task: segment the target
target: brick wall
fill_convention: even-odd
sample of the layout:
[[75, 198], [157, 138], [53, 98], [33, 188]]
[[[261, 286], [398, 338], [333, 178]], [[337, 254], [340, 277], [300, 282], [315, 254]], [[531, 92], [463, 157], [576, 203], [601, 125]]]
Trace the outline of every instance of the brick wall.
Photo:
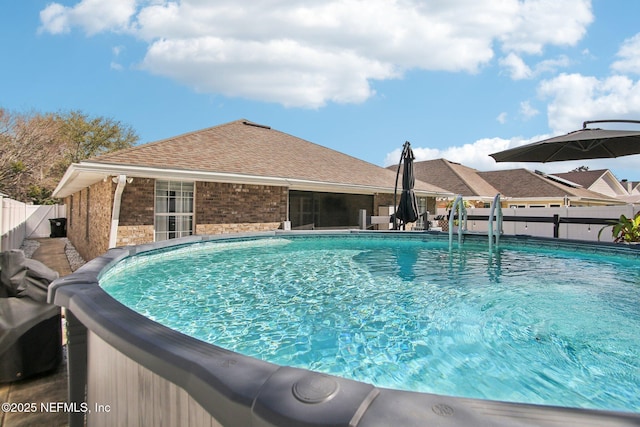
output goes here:
[[246, 223], [224, 224], [200, 224], [196, 225], [196, 234], [228, 234], [244, 232], [254, 232], [271, 231], [279, 229], [282, 223], [278, 222], [271, 222], [269, 223]]
[[134, 177], [131, 183], [127, 183], [122, 194], [120, 214], [116, 246], [120, 246], [135, 245], [153, 242], [155, 238], [154, 233], [154, 212], [155, 180], [150, 178], [140, 178]]
[[[132, 182], [127, 184], [124, 189], [121, 200], [121, 207], [119, 223], [120, 226], [154, 226], [154, 204], [155, 180], [150, 178], [134, 178]], [[153, 242], [153, 234], [151, 240]]]
[[106, 252], [108, 248], [112, 206], [115, 186], [110, 179], [96, 183], [64, 199], [67, 206], [67, 236], [81, 256], [86, 260], [92, 259]]
[[[394, 206], [394, 193], [389, 194], [385, 193], [379, 193], [374, 196], [374, 213], [368, 213], [368, 215], [373, 215], [375, 216], [379, 215], [379, 207], [384, 206]], [[400, 194], [397, 194], [397, 202], [399, 202]]]
[[280, 223], [286, 220], [287, 214], [287, 188], [283, 187], [206, 182], [197, 182], [195, 192], [195, 216], [196, 224], [202, 225], [209, 224]]
[[116, 246], [136, 245], [153, 242], [155, 238], [154, 233], [154, 227], [152, 223], [151, 225], [144, 225], [122, 226], [118, 226], [118, 232]]

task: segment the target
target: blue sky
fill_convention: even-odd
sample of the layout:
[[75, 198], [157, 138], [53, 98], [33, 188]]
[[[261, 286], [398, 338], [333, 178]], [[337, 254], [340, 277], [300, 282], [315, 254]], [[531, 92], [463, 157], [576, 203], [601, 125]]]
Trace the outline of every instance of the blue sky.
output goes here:
[[621, 179], [640, 180], [640, 157], [541, 164], [497, 164], [487, 154], [580, 128], [586, 119], [640, 119], [640, 2], [633, 0], [366, 0], [319, 1], [267, 0], [257, 2], [182, 0], [60, 0], [0, 1], [0, 37], [3, 59], [0, 69], [0, 107], [16, 112], [80, 110], [92, 116], [107, 116], [133, 127], [143, 143], [245, 118], [383, 166], [397, 163], [403, 142], [410, 141], [419, 161], [442, 157], [482, 170], [522, 167], [549, 172], [564, 172], [585, 164], [592, 169], [609, 168]]

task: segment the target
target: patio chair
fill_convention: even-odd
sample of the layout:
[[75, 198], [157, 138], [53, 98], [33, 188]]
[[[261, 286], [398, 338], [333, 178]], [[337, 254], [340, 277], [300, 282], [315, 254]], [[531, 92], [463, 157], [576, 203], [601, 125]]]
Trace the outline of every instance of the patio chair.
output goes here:
[[59, 366], [62, 360], [61, 308], [46, 302], [48, 286], [59, 274], [38, 261], [25, 258], [24, 253], [18, 249], [0, 253], [0, 383], [20, 380], [55, 369]]

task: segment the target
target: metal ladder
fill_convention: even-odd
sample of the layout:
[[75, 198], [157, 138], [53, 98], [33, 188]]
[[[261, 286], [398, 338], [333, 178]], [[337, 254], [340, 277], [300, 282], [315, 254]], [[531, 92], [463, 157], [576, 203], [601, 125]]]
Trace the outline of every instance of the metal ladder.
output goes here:
[[[488, 220], [488, 230], [489, 250], [493, 252], [494, 244], [497, 248], [502, 231], [503, 217], [501, 206], [500, 192], [494, 198], [491, 205]], [[459, 226], [458, 229], [458, 246], [462, 244], [463, 235], [467, 230], [467, 211], [463, 199], [461, 195], [457, 195], [452, 206], [449, 219], [449, 247], [452, 248], [453, 242], [453, 228], [456, 214], [457, 214]]]
[[458, 241], [459, 247], [462, 243], [462, 237], [464, 233], [467, 229], [467, 213], [462, 196], [461, 195], [457, 195], [452, 206], [449, 218], [449, 247], [451, 250], [453, 243], [453, 237], [454, 217], [456, 216], [456, 212], [458, 212]]
[[[503, 232], [502, 229], [503, 217], [500, 198], [500, 192], [494, 198], [491, 206], [488, 221], [488, 229], [489, 247], [489, 251], [492, 252], [494, 244], [494, 235], [495, 237], [495, 246], [498, 247], [499, 243], [500, 236]], [[494, 231], [494, 219], [495, 218], [496, 228]]]

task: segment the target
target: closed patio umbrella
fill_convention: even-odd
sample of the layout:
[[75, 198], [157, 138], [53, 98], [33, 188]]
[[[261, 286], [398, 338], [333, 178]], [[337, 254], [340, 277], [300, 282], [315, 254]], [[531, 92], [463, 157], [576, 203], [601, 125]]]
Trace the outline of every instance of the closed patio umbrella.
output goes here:
[[582, 129], [559, 136], [496, 153], [490, 154], [497, 162], [548, 162], [574, 160], [582, 160], [602, 158], [612, 158], [629, 155], [640, 154], [640, 131], [624, 130], [608, 130], [597, 128], [587, 128], [587, 124], [609, 122], [640, 123], [640, 121], [630, 120], [600, 120], [596, 121], [585, 121]]
[[403, 228], [407, 223], [416, 221], [419, 216], [417, 199], [414, 190], [415, 180], [413, 163], [415, 158], [413, 151], [410, 147], [410, 143], [406, 142], [404, 145], [401, 157], [401, 163], [404, 163], [404, 166], [402, 178], [402, 191], [396, 214], [396, 218], [402, 221]]

